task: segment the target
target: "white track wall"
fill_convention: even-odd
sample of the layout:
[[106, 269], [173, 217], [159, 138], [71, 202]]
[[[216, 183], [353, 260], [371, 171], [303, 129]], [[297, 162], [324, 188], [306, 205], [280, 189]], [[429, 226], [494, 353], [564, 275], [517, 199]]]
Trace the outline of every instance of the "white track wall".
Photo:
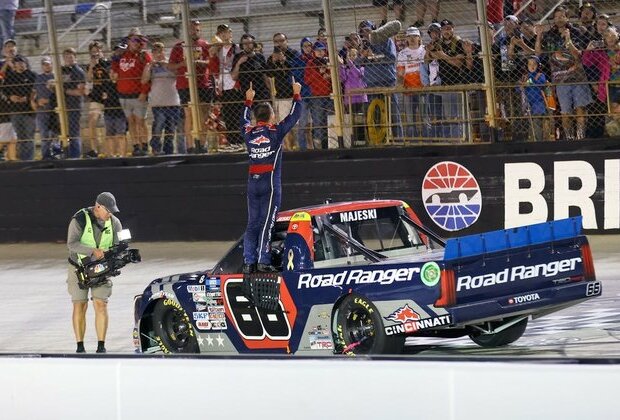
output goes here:
[[385, 361], [371, 361], [358, 359], [308, 360], [212, 359], [146, 358], [70, 358], [0, 357], [0, 405], [3, 419], [87, 420], [136, 419], [331, 419], [503, 419], [618, 419], [617, 397], [620, 371], [619, 365], [591, 365], [532, 363]]

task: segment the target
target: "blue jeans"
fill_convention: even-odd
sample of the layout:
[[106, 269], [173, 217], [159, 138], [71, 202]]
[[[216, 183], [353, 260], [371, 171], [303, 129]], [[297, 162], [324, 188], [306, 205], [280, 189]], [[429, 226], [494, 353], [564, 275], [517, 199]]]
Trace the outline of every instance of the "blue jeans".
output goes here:
[[443, 125], [437, 122], [443, 120], [443, 105], [442, 96], [439, 94], [428, 94], [427, 96], [428, 102], [426, 108], [425, 124], [429, 130], [429, 136], [435, 138], [444, 138], [444, 132]]
[[464, 118], [462, 111], [463, 100], [462, 99], [462, 94], [449, 92], [451, 93], [441, 93], [443, 104], [443, 110], [445, 118], [449, 121], [446, 125], [446, 131], [444, 132], [444, 136], [450, 138], [461, 138], [463, 135], [463, 122], [453, 122], [449, 120], [463, 120]]
[[39, 110], [36, 114], [36, 127], [39, 132], [41, 140], [41, 151], [42, 157], [50, 157], [51, 148], [52, 144], [56, 141], [57, 133], [50, 129], [50, 124], [52, 117], [57, 117], [54, 115], [54, 111], [48, 110]]
[[313, 139], [320, 140], [322, 149], [328, 149], [328, 132], [327, 128], [328, 120], [328, 112], [331, 111], [333, 103], [329, 97], [312, 97], [308, 99], [308, 106], [310, 114], [312, 117], [312, 133]]
[[73, 110], [67, 112], [68, 122], [69, 127], [68, 128], [69, 139], [68, 154], [69, 158], [81, 158], [81, 145], [80, 128], [80, 124], [81, 110]]
[[20, 114], [15, 114], [11, 116], [11, 121], [17, 136], [18, 141], [16, 149], [17, 157], [21, 160], [34, 160], [34, 146], [35, 124], [35, 116], [31, 113], [22, 113]]
[[152, 107], [153, 116], [152, 133], [152, 137], [150, 143], [153, 152], [158, 153], [162, 151], [162, 143], [161, 138], [163, 133], [163, 150], [164, 154], [172, 154], [174, 151], [174, 137], [180, 117], [181, 108], [176, 106], [169, 107]]
[[302, 103], [303, 105], [300, 118], [298, 122], [297, 129], [297, 137], [300, 150], [303, 151], [307, 150], [306, 127], [308, 123], [310, 114], [310, 106], [309, 104], [310, 98], [303, 98]]
[[404, 102], [406, 121], [406, 127], [405, 131], [408, 138], [424, 137], [428, 137], [428, 131], [427, 126], [423, 120], [423, 117], [426, 113], [425, 109], [427, 100], [426, 95], [415, 93], [404, 95]]
[[0, 45], [4, 45], [4, 42], [9, 39], [14, 39], [15, 37], [14, 24], [16, 12], [15, 10], [0, 10]]

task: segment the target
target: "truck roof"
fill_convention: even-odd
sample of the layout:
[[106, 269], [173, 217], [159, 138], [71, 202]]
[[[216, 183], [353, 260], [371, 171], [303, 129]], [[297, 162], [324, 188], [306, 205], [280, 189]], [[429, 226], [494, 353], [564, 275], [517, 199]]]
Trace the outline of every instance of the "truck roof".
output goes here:
[[406, 203], [400, 200], [364, 200], [360, 201], [354, 201], [331, 203], [326, 203], [283, 211], [278, 213], [277, 221], [281, 222], [290, 220], [291, 217], [297, 212], [303, 211], [308, 213], [312, 216], [317, 216], [332, 213], [368, 209], [407, 205]]

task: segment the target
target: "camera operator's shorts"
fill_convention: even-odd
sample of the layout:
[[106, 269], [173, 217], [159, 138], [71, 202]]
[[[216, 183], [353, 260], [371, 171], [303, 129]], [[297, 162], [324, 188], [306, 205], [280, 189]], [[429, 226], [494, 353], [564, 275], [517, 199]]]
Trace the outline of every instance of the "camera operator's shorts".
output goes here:
[[[77, 276], [75, 273], [75, 267], [69, 265], [68, 270], [67, 283], [68, 291], [71, 296], [73, 302], [88, 302], [88, 293], [89, 289], [80, 289]], [[108, 281], [94, 288], [90, 288], [91, 294], [91, 299], [98, 299], [107, 302], [112, 293], [112, 281], [108, 279]]]

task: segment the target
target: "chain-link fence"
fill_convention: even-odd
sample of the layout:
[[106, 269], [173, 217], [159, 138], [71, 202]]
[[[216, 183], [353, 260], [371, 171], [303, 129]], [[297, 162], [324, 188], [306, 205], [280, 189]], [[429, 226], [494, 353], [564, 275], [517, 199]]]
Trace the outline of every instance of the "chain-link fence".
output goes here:
[[291, 107], [293, 81], [302, 83], [303, 110], [300, 120], [284, 141], [285, 150], [472, 142], [572, 140], [620, 135], [620, 46], [614, 24], [620, 24], [620, 5], [616, 0], [584, 1], [526, 0], [219, 0], [144, 0], [103, 2], [22, 0], [18, 10], [1, 13], [0, 34], [4, 57], [0, 69], [0, 145], [3, 159], [43, 159], [156, 155], [178, 153], [221, 153], [246, 151], [239, 131], [245, 92], [252, 85], [256, 101], [271, 103], [277, 121], [285, 118]]

